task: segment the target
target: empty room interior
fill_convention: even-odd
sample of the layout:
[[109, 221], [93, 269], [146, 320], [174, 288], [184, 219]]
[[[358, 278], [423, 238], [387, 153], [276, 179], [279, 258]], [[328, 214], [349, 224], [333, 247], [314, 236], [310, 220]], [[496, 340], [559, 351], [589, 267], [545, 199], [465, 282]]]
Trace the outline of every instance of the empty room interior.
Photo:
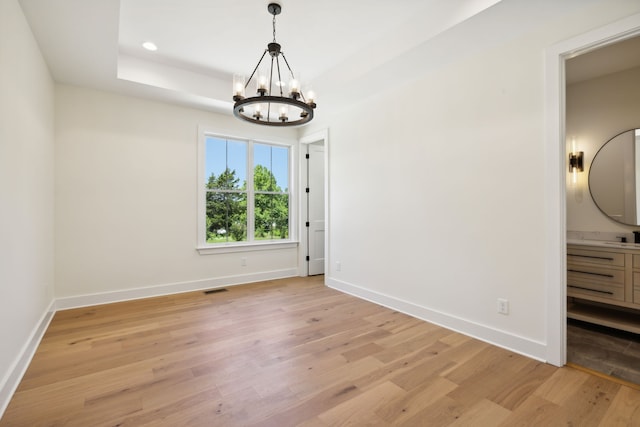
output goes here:
[[0, 426], [53, 425], [333, 426], [344, 425], [637, 425], [640, 415], [640, 167], [640, 3], [636, 0], [422, 0], [376, 1], [244, 0], [0, 0]]

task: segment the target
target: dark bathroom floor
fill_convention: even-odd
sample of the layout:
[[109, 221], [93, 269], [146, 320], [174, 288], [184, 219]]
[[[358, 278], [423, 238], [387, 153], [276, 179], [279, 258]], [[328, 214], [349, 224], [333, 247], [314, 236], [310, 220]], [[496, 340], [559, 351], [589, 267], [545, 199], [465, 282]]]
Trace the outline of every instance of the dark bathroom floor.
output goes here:
[[588, 323], [568, 318], [567, 329], [567, 361], [626, 381], [640, 385], [640, 335]]

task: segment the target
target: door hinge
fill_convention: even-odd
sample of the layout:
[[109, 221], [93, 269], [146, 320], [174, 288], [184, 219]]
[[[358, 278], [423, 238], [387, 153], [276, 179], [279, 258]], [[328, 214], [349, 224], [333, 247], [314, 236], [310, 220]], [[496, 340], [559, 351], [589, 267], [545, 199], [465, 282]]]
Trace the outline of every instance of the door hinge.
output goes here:
[[306, 256], [306, 261], [310, 261], [310, 256]]
[[308, 187], [306, 189], [306, 193], [309, 193], [310, 191]]
[[310, 226], [310, 222], [308, 220], [305, 225], [307, 226], [305, 227], [309, 227]]
[[305, 157], [307, 159], [311, 158], [310, 157], [308, 153], [307, 153]]

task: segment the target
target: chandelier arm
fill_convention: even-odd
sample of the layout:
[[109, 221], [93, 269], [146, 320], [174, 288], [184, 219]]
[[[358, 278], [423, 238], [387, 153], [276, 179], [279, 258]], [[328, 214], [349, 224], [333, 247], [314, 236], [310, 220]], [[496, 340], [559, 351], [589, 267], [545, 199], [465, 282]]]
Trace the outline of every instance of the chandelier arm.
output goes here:
[[[269, 75], [269, 95], [273, 94], [272, 90], [273, 80], [273, 66], [274, 58], [272, 55], [271, 59], [271, 63]], [[271, 121], [270, 120], [271, 102], [268, 102], [267, 113], [267, 121]], [[274, 17], [275, 19], [275, 14]]]
[[271, 62], [269, 74], [269, 94], [272, 94], [273, 92], [272, 88], [273, 84], [273, 81], [274, 57], [271, 57]]
[[285, 54], [284, 56], [284, 52], [280, 52], [283, 58], [291, 76], [291, 78], [295, 78], [294, 74], [287, 60]]
[[282, 87], [284, 83], [281, 77], [280, 67], [279, 64], [279, 60], [277, 56], [276, 58], [277, 70], [278, 76], [278, 80], [280, 83], [279, 87], [280, 95], [280, 96], [284, 96], [283, 94]]
[[245, 84], [245, 89], [247, 88], [251, 80], [255, 74], [262, 61], [264, 57], [268, 51], [266, 48], [265, 50], [260, 58], [260, 59], [257, 64], [246, 83]]
[[[296, 79], [295, 78], [294, 74], [283, 52], [280, 52], [290, 73], [292, 79]], [[301, 87], [299, 88], [300, 92], [299, 92], [302, 99], [306, 102], [303, 92]]]

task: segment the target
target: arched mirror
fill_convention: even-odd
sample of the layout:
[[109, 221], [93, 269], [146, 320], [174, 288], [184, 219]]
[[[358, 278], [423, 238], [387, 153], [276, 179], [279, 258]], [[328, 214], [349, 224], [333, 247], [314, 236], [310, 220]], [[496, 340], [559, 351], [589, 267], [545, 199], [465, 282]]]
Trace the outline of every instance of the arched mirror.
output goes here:
[[640, 225], [640, 129], [631, 129], [615, 136], [605, 143], [596, 154], [592, 162], [589, 173], [589, 190], [596, 206], [608, 217], [613, 220], [624, 224], [636, 226]]

